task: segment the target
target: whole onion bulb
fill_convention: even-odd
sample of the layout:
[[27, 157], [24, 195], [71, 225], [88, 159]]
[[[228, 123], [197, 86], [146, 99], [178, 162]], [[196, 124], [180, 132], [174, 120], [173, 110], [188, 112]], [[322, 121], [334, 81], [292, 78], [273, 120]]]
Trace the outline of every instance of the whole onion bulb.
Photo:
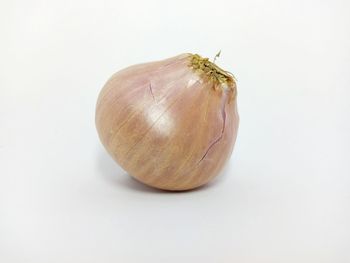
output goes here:
[[231, 155], [236, 138], [239, 120], [236, 101], [236, 85], [232, 74], [219, 68], [216, 64], [198, 55], [186, 53], [175, 57], [160, 61], [131, 66], [114, 74], [104, 86], [99, 96], [96, 108], [96, 126], [101, 141], [106, 149], [116, 162], [133, 177], [147, 185], [166, 190], [187, 190], [201, 186], [217, 176]]

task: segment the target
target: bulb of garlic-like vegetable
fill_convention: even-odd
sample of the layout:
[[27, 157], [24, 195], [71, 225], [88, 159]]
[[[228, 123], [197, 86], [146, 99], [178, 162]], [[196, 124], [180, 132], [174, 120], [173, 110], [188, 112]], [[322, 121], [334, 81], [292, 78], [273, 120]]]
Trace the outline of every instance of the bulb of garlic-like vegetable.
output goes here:
[[201, 186], [217, 176], [230, 156], [233, 148], [237, 133], [239, 119], [237, 111], [236, 96], [236, 86], [233, 76], [208, 60], [197, 55], [189, 54], [184, 54], [161, 61], [142, 64], [129, 67], [114, 74], [105, 85], [99, 96], [96, 109], [96, 125], [99, 136], [106, 149], [116, 162], [132, 176], [143, 183], [158, 188], [168, 190], [187, 190]]

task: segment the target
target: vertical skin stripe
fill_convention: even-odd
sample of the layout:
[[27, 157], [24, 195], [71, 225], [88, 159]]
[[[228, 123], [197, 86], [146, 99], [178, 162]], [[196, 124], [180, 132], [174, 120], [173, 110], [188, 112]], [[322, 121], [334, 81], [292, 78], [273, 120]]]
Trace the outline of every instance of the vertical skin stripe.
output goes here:
[[148, 185], [161, 189], [178, 191], [191, 189], [201, 186], [219, 174], [231, 154], [236, 139], [239, 119], [237, 111], [236, 98], [232, 96], [233, 89], [215, 88], [216, 83], [192, 70], [189, 66], [191, 54], [183, 54], [176, 57], [161, 61], [132, 66], [113, 75], [102, 90], [99, 97], [96, 108], [96, 126], [101, 141], [110, 154], [131, 176]]

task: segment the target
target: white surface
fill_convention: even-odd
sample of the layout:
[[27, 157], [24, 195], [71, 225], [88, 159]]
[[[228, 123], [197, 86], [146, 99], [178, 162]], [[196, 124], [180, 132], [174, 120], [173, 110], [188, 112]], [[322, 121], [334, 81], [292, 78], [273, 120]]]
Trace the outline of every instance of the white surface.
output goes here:
[[[350, 5], [348, 1], [267, 1], [0, 1], [0, 53], [0, 263], [33, 262], [230, 262], [319, 262], [350, 263], [350, 86]], [[184, 52], [193, 52], [213, 57], [220, 48], [223, 52], [217, 63], [237, 76], [241, 122], [238, 139], [233, 156], [224, 174], [209, 186], [196, 191], [175, 194], [156, 191], [143, 186], [131, 179], [114, 163], [101, 146], [94, 127], [94, 108], [99, 90], [112, 73], [131, 64], [166, 58]]]

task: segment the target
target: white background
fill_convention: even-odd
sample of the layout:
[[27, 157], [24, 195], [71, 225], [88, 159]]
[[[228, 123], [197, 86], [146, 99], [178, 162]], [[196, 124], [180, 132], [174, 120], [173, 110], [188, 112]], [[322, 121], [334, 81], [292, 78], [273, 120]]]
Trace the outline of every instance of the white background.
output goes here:
[[[1, 1], [0, 5], [0, 262], [50, 263], [61, 262], [83, 263], [102, 262], [217, 262], [221, 263], [236, 262], [313, 262], [350, 263], [350, 2], [345, 0], [293, 1], [91, 1]], [[112, 161], [99, 142], [94, 124], [94, 108], [99, 91], [111, 74], [131, 64], [167, 58], [185, 52], [197, 53], [212, 58], [221, 48], [222, 54], [218, 61], [219, 65], [235, 74], [238, 80], [240, 128], [234, 153], [224, 173], [208, 186], [195, 191], [180, 193], [169, 193], [150, 189], [133, 180]]]

